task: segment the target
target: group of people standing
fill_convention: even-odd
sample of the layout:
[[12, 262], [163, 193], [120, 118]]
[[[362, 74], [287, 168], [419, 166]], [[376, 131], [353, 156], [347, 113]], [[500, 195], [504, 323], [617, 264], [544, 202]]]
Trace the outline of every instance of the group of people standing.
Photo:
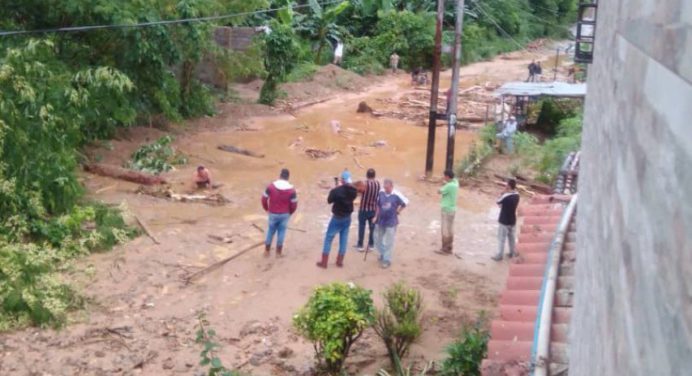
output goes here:
[[[360, 193], [361, 199], [358, 214], [358, 240], [355, 247], [358, 252], [369, 252], [372, 248], [379, 253], [378, 260], [381, 268], [386, 269], [391, 266], [396, 233], [399, 222], [399, 216], [410, 202], [403, 194], [394, 188], [394, 182], [390, 179], [384, 179], [382, 187], [376, 177], [376, 171], [372, 168], [367, 170], [366, 180], [354, 184], [351, 174], [348, 170], [344, 170], [339, 178], [335, 178], [336, 187], [330, 190], [326, 201], [331, 205], [332, 216], [326, 230], [321, 256], [316, 265], [321, 268], [327, 268], [334, 238], [339, 237], [336, 267], [343, 267], [348, 245], [348, 238], [354, 210], [354, 203]], [[298, 201], [295, 188], [289, 183], [290, 170], [282, 169], [279, 178], [267, 187], [262, 196], [262, 206], [269, 215], [265, 243], [265, 256], [270, 256], [274, 236], [277, 235], [276, 248], [276, 257], [282, 257], [284, 241], [290, 217], [297, 209]], [[453, 255], [454, 227], [459, 185], [453, 171], [448, 170], [443, 173], [445, 183], [439, 190], [440, 195], [442, 247], [436, 253], [447, 255]], [[519, 201], [515, 180], [510, 180], [497, 202], [500, 207], [498, 238], [500, 243], [499, 252], [492, 258], [498, 262], [503, 258], [504, 242], [509, 241], [509, 257], [516, 255], [515, 240], [516, 211]], [[369, 235], [366, 240], [366, 229]]]
[[532, 82], [541, 81], [542, 72], [542, 68], [541, 63], [534, 60], [528, 65], [528, 69], [529, 75], [526, 81], [527, 82]]

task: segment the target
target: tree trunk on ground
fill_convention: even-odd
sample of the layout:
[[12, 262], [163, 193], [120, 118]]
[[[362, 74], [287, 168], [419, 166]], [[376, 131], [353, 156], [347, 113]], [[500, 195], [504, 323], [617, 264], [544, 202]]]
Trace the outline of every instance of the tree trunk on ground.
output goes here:
[[166, 184], [165, 178], [149, 174], [123, 168], [113, 165], [94, 163], [84, 165], [84, 170], [91, 173], [102, 176], [110, 177], [135, 183], [146, 185]]

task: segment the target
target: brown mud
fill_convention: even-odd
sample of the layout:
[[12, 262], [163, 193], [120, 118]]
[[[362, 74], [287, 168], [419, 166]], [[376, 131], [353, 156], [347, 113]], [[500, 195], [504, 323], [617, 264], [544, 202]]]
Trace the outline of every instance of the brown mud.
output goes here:
[[[402, 279], [423, 292], [425, 311], [423, 337], [412, 348], [408, 363], [443, 359], [445, 347], [457, 336], [462, 325], [483, 310], [493, 313], [506, 276], [507, 264], [491, 262], [489, 256], [494, 252], [497, 210], [493, 201], [501, 188], [489, 184], [484, 190], [470, 184], [461, 190], [455, 226], [455, 252], [461, 257], [441, 256], [432, 252], [440, 247], [437, 184], [419, 180], [423, 172], [427, 129], [410, 122], [355, 113], [361, 100], [379, 107], [378, 99], [396, 99], [412, 90], [407, 73], [374, 79], [370, 86], [338, 88], [296, 97], [295, 102], [318, 96], [332, 96], [331, 100], [294, 111], [291, 115], [259, 105], [223, 104], [217, 116], [192, 121], [174, 129], [176, 147], [190, 157], [190, 164], [164, 175], [175, 193], [191, 193], [192, 172], [197, 164], [208, 166], [220, 188], [214, 191], [231, 201], [223, 205], [180, 202], [137, 192], [138, 185], [84, 173], [82, 177], [91, 198], [114, 204], [143, 221], [161, 244], [143, 236], [113, 250], [79, 260], [67, 275], [89, 299], [86, 310], [74, 313], [71, 324], [59, 331], [33, 328], [0, 335], [0, 375], [200, 375], [199, 356], [202, 347], [194, 342], [198, 312], [205, 312], [221, 343], [220, 355], [225, 365], [257, 375], [310, 375], [314, 359], [312, 346], [292, 331], [292, 316], [305, 302], [315, 286], [334, 281], [349, 281], [371, 289], [378, 307], [383, 289]], [[325, 198], [334, 177], [347, 167], [357, 180], [365, 177], [364, 168], [375, 167], [379, 178], [390, 177], [411, 202], [403, 213], [396, 241], [392, 269], [381, 270], [373, 253], [364, 262], [363, 255], [350, 248], [342, 270], [331, 263], [327, 271], [315, 267], [330, 214]], [[264, 258], [259, 247], [186, 286], [182, 278], [264, 239], [253, 223], [264, 228], [266, 219], [260, 204], [261, 193], [284, 166], [291, 170], [291, 182], [298, 188], [299, 208], [289, 226], [303, 231], [288, 230], [284, 258]], [[462, 68], [462, 88], [525, 78], [526, 65], [537, 54], [516, 53], [510, 58], [475, 64]], [[157, 139], [164, 132], [150, 128], [134, 128], [106, 147], [90, 149], [89, 153], [106, 163], [121, 165], [140, 144]], [[371, 374], [388, 365], [385, 348], [371, 330], [355, 346], [347, 363], [351, 374]], [[457, 160], [464, 156], [477, 134], [471, 130], [458, 130], [456, 140]], [[446, 143], [444, 128], [437, 128], [435, 171], [440, 175]], [[266, 155], [262, 158], [253, 158], [216, 149], [223, 143]], [[305, 152], [309, 148], [334, 152], [330, 157], [314, 159]], [[355, 214], [348, 247], [355, 245], [357, 230]], [[342, 132], [335, 135], [329, 121], [339, 120]], [[450, 72], [444, 72], [441, 88], [449, 86]], [[243, 96], [258, 95], [246, 86], [241, 91]], [[321, 76], [305, 86], [322, 82]], [[303, 87], [303, 93], [318, 89]]]

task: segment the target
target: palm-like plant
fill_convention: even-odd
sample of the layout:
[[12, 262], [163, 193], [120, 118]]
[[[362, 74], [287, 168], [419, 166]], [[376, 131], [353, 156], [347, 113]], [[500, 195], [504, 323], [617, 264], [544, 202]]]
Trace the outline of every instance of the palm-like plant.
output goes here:
[[340, 40], [341, 33], [340, 28], [336, 23], [337, 17], [348, 8], [350, 4], [348, 0], [344, 1], [333, 7], [325, 9], [315, 0], [309, 0], [309, 4], [311, 9], [311, 14], [301, 17], [296, 17], [296, 30], [318, 41], [318, 47], [315, 59], [315, 64], [319, 64], [320, 58], [328, 39]]

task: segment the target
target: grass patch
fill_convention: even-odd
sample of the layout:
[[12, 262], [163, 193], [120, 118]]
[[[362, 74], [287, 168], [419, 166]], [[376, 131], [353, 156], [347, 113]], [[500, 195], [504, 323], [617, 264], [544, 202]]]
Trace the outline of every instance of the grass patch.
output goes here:
[[303, 62], [296, 66], [287, 77], [286, 82], [300, 82], [311, 81], [316, 73], [319, 67], [311, 62]]

